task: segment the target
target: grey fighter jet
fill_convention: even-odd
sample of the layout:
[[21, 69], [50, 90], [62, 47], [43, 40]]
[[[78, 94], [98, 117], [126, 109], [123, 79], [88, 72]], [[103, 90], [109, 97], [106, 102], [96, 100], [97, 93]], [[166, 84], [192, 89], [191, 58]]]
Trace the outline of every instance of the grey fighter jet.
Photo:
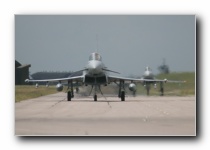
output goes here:
[[63, 89], [63, 83], [65, 82], [69, 83], [66, 85], [68, 86], [67, 95], [67, 100], [70, 101], [74, 96], [73, 86], [78, 84], [76, 83], [82, 83], [82, 85], [86, 85], [84, 86], [90, 85], [92, 86], [91, 93], [94, 88], [94, 93], [93, 95], [94, 101], [97, 101], [97, 90], [98, 88], [103, 96], [102, 90], [101, 92], [100, 86], [102, 85], [106, 86], [111, 83], [115, 83], [119, 86], [119, 90], [118, 97], [121, 98], [121, 101], [125, 101], [125, 85], [124, 87], [125, 81], [130, 83], [129, 88], [131, 91], [135, 91], [136, 87], [135, 83], [138, 82], [151, 82], [154, 80], [146, 79], [127, 78], [125, 77], [115, 76], [109, 75], [109, 72], [111, 72], [119, 74], [118, 72], [110, 70], [106, 67], [105, 66], [102, 61], [102, 57], [96, 51], [89, 56], [89, 60], [85, 68], [79, 71], [83, 71], [82, 75], [80, 75], [74, 76], [74, 74], [66, 78], [52, 79], [36, 80], [26, 79], [25, 82], [33, 82], [37, 83], [38, 86], [38, 82], [46, 82], [46, 86], [50, 82], [58, 82], [56, 86], [57, 91], [62, 91]]
[[[150, 87], [151, 89], [151, 84], [155, 85], [154, 86], [155, 89], [157, 87], [157, 83], [160, 83], [160, 92], [161, 94], [159, 95], [163, 96], [164, 94], [164, 83], [168, 82], [175, 83], [183, 83], [186, 81], [177, 81], [164, 79], [160, 80], [162, 79], [156, 79], [153, 73], [152, 74], [152, 69], [150, 67], [147, 67], [146, 66], [145, 71], [142, 78], [140, 79], [144, 80], [143, 83], [143, 84], [145, 87], [147, 91], [147, 95], [149, 95]], [[148, 81], [149, 80], [151, 81]]]

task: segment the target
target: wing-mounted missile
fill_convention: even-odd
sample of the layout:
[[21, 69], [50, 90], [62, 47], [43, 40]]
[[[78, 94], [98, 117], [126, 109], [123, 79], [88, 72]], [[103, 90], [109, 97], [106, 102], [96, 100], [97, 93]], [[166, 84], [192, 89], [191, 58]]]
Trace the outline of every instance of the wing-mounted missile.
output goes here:
[[56, 90], [60, 92], [61, 91], [63, 90], [63, 85], [60, 83], [59, 82], [56, 86]]
[[130, 89], [128, 90], [135, 92], [136, 90], [136, 85], [134, 83], [130, 83], [128, 88]]
[[134, 83], [130, 83], [128, 89], [129, 87], [129, 90], [133, 92], [133, 96], [135, 96], [136, 92], [136, 85]]

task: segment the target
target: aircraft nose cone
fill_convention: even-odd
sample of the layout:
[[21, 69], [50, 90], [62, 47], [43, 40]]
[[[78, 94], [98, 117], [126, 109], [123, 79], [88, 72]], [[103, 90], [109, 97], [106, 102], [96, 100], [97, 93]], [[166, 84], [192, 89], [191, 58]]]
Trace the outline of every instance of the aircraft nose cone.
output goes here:
[[99, 63], [95, 62], [92, 62], [90, 65], [90, 69], [97, 69], [99, 67]]
[[93, 69], [97, 69], [99, 65], [97, 64], [99, 63], [93, 63], [91, 68]]
[[96, 74], [100, 72], [101, 70], [101, 66], [100, 62], [94, 61], [89, 64], [89, 69], [90, 73]]
[[145, 71], [144, 76], [149, 76], [150, 74], [150, 72], [149, 71]]

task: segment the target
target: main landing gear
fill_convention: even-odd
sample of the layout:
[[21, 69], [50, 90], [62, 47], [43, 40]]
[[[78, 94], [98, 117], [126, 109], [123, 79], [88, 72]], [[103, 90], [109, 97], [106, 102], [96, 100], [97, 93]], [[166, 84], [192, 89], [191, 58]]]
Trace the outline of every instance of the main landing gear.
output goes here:
[[71, 100], [74, 96], [73, 86], [72, 81], [68, 81], [67, 95], [67, 101], [71, 101]]
[[125, 101], [125, 93], [124, 82], [125, 81], [121, 80], [119, 86], [119, 90], [118, 97], [121, 98], [121, 101]]
[[95, 93], [94, 97], [94, 101], [97, 101], [97, 95]]
[[[160, 82], [160, 96], [164, 96], [164, 82]], [[150, 88], [150, 84], [146, 84], [144, 85], [147, 91], [147, 96], [149, 96]], [[156, 84], [155, 87], [156, 89]]]
[[160, 82], [160, 96], [164, 96], [164, 91], [163, 82]]

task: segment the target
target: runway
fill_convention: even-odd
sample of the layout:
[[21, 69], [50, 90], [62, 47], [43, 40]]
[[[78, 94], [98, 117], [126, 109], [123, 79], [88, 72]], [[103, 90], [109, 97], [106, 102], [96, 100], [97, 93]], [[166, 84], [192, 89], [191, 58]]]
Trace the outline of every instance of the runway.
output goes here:
[[20, 136], [54, 135], [53, 136], [59, 135], [68, 136], [196, 136], [196, 103], [195, 96], [184, 97], [172, 96], [168, 97], [152, 96], [148, 96], [126, 97], [124, 102], [121, 102], [118, 97], [98, 97], [98, 101], [94, 102], [92, 97], [83, 97], [76, 95], [70, 102], [66, 101], [66, 93], [59, 93], [15, 103], [15, 135]]

